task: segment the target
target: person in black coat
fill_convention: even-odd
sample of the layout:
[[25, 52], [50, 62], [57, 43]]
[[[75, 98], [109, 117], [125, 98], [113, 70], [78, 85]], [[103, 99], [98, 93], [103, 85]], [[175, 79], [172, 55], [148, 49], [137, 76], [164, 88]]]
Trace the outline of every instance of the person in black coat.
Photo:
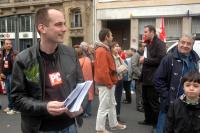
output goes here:
[[183, 88], [181, 82], [182, 77], [187, 73], [190, 71], [197, 70], [199, 69], [198, 64], [199, 60], [200, 60], [196, 52], [192, 49], [194, 40], [193, 41], [192, 36], [186, 35], [182, 35], [182, 37], [180, 37], [180, 41], [179, 41], [177, 46], [164, 57], [161, 62], [155, 73], [153, 83], [154, 81], [154, 86], [158, 93], [159, 93], [160, 101], [160, 110], [158, 118], [157, 127], [156, 131], [159, 133], [163, 133], [163, 131], [165, 123], [166, 116], [169, 108], [169, 104], [173, 102], [177, 99], [184, 93]]
[[155, 128], [157, 121], [159, 111], [159, 107], [158, 94], [155, 89], [152, 81], [153, 77], [154, 74], [161, 61], [161, 59], [165, 56], [166, 52], [166, 46], [164, 42], [162, 41], [157, 37], [155, 27], [151, 25], [147, 25], [144, 29], [144, 35], [146, 39], [145, 41], [146, 45], [146, 52], [144, 49], [144, 56], [141, 56], [140, 59], [140, 63], [143, 64], [142, 73], [141, 80], [142, 78], [142, 93], [144, 109], [145, 119], [144, 121], [139, 122], [139, 124], [151, 125]]
[[180, 98], [176, 100], [170, 105], [166, 120], [166, 124], [165, 126], [164, 133], [200, 133], [200, 97], [199, 99], [200, 93], [200, 73], [196, 71], [191, 71], [193, 72], [190, 72], [183, 77], [182, 81], [184, 88], [184, 93]]

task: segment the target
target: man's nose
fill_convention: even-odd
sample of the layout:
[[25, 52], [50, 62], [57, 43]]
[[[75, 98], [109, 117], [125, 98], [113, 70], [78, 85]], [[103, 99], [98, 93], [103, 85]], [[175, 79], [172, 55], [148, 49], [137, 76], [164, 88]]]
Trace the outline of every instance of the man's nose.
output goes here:
[[65, 27], [67, 26], [63, 25], [63, 30], [62, 28], [63, 32], [65, 32], [67, 28]]

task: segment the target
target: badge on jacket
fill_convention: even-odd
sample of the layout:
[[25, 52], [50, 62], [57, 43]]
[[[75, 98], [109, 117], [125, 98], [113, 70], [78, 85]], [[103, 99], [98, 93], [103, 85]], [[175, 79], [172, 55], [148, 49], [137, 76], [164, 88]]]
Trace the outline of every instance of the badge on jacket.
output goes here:
[[4, 68], [9, 68], [8, 61], [4, 61]]
[[54, 86], [59, 85], [63, 83], [61, 76], [59, 72], [57, 72], [49, 74], [49, 78], [50, 80], [51, 86]]

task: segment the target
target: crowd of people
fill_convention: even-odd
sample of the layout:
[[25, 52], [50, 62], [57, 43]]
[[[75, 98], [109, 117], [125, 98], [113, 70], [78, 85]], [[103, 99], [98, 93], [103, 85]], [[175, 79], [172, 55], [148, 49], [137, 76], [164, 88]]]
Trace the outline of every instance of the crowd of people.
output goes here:
[[[200, 133], [200, 84], [199, 63], [200, 59], [196, 53], [192, 49], [194, 41], [192, 36], [186, 35], [181, 36], [177, 46], [166, 54], [166, 44], [157, 37], [155, 27], [151, 25], [145, 25], [144, 30], [145, 39], [140, 43], [138, 49], [131, 48], [127, 50], [123, 50], [118, 42], [114, 41], [111, 29], [103, 28], [99, 33], [99, 41], [93, 45], [83, 42], [72, 47], [63, 45], [63, 41], [66, 30], [65, 21], [63, 13], [56, 9], [46, 7], [38, 10], [35, 16], [35, 25], [37, 30], [40, 35], [40, 41], [31, 47], [19, 53], [13, 50], [12, 45], [12, 41], [8, 39], [4, 40], [4, 44], [0, 52], [0, 78], [1, 82], [5, 82], [5, 86], [8, 99], [8, 107], [3, 110], [10, 115], [21, 112], [21, 129], [23, 133], [77, 133], [77, 125], [81, 126], [83, 122], [82, 118], [89, 118], [92, 114], [92, 104], [96, 93], [99, 99], [99, 103], [96, 120], [96, 126], [95, 128], [97, 133], [111, 133], [112, 130], [123, 130], [127, 128], [126, 121], [121, 118], [121, 104], [132, 104], [131, 88], [133, 80], [136, 97], [135, 103], [137, 111], [144, 112], [144, 120], [139, 121], [138, 124], [147, 125], [152, 125], [152, 133]], [[63, 102], [77, 84], [87, 80], [94, 80], [93, 84], [90, 88], [84, 101], [81, 108], [76, 112], [70, 112]], [[122, 100], [123, 90], [125, 91], [125, 98]], [[109, 129], [106, 129], [106, 121], [108, 121]], [[0, 102], [0, 109], [2, 108]]]

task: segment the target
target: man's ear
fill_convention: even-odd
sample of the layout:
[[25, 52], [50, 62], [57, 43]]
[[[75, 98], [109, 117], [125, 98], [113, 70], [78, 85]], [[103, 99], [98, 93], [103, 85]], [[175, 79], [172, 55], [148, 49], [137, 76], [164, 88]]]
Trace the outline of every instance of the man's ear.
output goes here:
[[39, 32], [42, 33], [46, 33], [46, 26], [43, 24], [39, 24], [38, 27], [37, 27]]
[[108, 40], [109, 36], [110, 35], [106, 35], [105, 38], [105, 40]]

